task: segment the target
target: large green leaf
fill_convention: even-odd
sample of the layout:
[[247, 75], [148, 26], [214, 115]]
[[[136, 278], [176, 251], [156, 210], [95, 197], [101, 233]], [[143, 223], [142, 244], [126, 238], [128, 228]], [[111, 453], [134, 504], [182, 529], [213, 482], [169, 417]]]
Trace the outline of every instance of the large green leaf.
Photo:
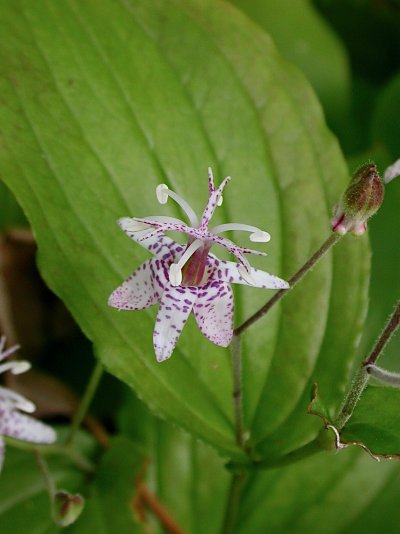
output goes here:
[[363, 394], [350, 419], [344, 428], [341, 434], [343, 441], [358, 442], [364, 444], [373, 454], [384, 455], [394, 455], [400, 457], [400, 415], [399, 410], [400, 394], [400, 390], [384, 387], [379, 387], [369, 386]]
[[318, 95], [331, 125], [337, 126], [342, 124], [349, 112], [350, 90], [350, 75], [349, 62], [343, 45], [326, 22], [317, 11], [310, 0], [232, 0], [233, 3], [241, 9], [258, 24], [270, 34], [282, 55], [301, 69], [307, 77]]
[[[249, 480], [244, 492], [237, 534], [266, 532], [295, 534], [302, 532], [317, 534], [322, 531], [326, 534], [376, 532], [367, 526], [361, 530], [348, 528], [356, 518], [369, 511], [371, 506], [394, 476], [398, 476], [399, 467], [388, 461], [379, 463], [375, 461], [362, 450], [348, 449], [337, 453], [333, 452], [319, 455], [285, 468], [262, 473], [256, 473]], [[380, 528], [392, 523], [393, 517], [380, 516]], [[391, 515], [398, 518], [398, 514], [392, 510]], [[395, 533], [397, 529], [387, 531]]]
[[[373, 517], [375, 525], [384, 526], [391, 533], [397, 532], [398, 513], [394, 513], [395, 503], [398, 498], [399, 466], [397, 462], [382, 461], [378, 463], [363, 451], [354, 447], [342, 451], [319, 454], [292, 465], [269, 471], [252, 472], [243, 490], [243, 498], [239, 508], [239, 524], [236, 533], [286, 532], [296, 534], [300, 532], [318, 533], [322, 530], [330, 533], [353, 532], [375, 532], [362, 517]], [[132, 399], [124, 404], [119, 416], [119, 430], [147, 447], [151, 461], [148, 468], [148, 484], [184, 530], [193, 533], [219, 534], [227, 498], [228, 472], [212, 450], [173, 427], [150, 417], [144, 405]], [[376, 501], [385, 516], [373, 512]], [[352, 529], [353, 522], [364, 524], [364, 528]]]
[[[67, 1], [60, 3], [1, 0], [0, 4], [3, 22], [1, 40], [0, 173], [27, 213], [38, 240], [40, 265], [45, 279], [67, 304], [109, 371], [132, 386], [153, 410], [216, 446], [224, 455], [241, 456], [234, 442], [230, 354], [204, 340], [190, 320], [172, 359], [161, 365], [156, 364], [150, 339], [156, 310], [122, 314], [106, 307], [107, 295], [148, 256], [117, 229], [114, 220], [123, 215], [143, 216], [158, 212], [153, 187], [163, 181], [193, 203], [200, 212], [206, 199], [206, 167], [212, 164], [219, 180], [228, 173], [234, 178], [218, 216], [219, 221], [235, 220], [265, 226], [273, 235], [268, 258], [254, 263], [278, 275], [289, 277], [328, 235], [328, 216], [347, 179], [347, 170], [336, 143], [325, 126], [319, 105], [301, 74], [283, 61], [268, 37], [229, 4], [206, 1]], [[284, 303], [243, 337], [243, 401], [245, 424], [261, 454], [282, 454], [313, 438], [319, 427], [305, 412], [311, 382], [316, 379], [324, 386], [324, 400], [331, 408], [338, 406], [364, 316], [368, 270], [367, 239], [345, 239]], [[240, 322], [262, 304], [271, 293], [242, 287], [236, 291], [236, 322]], [[162, 208], [162, 212], [177, 215], [177, 211]]]
[[1, 205], [0, 216], [0, 229], [3, 230], [9, 229], [11, 227], [15, 226], [19, 227], [23, 227], [27, 226], [26, 218], [25, 218], [23, 213], [12, 194], [4, 184], [5, 183], [0, 182], [0, 201]]
[[395, 118], [400, 111], [400, 73], [399, 73], [386, 85], [379, 98], [372, 118], [371, 131], [371, 135], [375, 142], [384, 143], [390, 151], [394, 159], [398, 158], [400, 150], [400, 129], [399, 122]]
[[[126, 400], [118, 415], [118, 430], [137, 443], [141, 443], [148, 453], [149, 462], [145, 475], [148, 486], [166, 508], [175, 521], [187, 532], [193, 534], [218, 533], [222, 524], [230, 479], [230, 474], [214, 450], [177, 428], [153, 417], [145, 406], [131, 394]], [[155, 532], [165, 532], [155, 522], [154, 526]]]
[[145, 458], [143, 452], [131, 441], [124, 437], [117, 437], [111, 443], [111, 447], [102, 458], [96, 477], [89, 489], [85, 507], [82, 515], [70, 530], [78, 534], [98, 530], [103, 533], [127, 532], [131, 533], [144, 532], [135, 516], [134, 505], [134, 499], [136, 490], [135, 481], [142, 467]]

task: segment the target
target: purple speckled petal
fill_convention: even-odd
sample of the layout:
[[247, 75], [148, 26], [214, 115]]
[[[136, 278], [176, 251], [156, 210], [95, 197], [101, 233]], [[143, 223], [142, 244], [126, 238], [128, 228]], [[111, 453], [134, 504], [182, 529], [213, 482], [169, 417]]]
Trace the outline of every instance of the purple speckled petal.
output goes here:
[[[153, 231], [146, 230], [134, 232], [129, 229], [132, 218], [125, 217], [118, 220], [118, 224], [125, 233], [133, 240], [142, 246], [154, 255], [160, 259], [169, 259], [173, 262], [177, 261], [182, 254], [185, 247], [181, 245], [165, 235], [154, 234]], [[144, 218], [139, 220], [146, 222]], [[148, 233], [149, 237], [145, 237]], [[140, 219], [134, 219], [135, 221]]]
[[236, 283], [246, 285], [253, 287], [273, 289], [285, 289], [289, 287], [289, 285], [286, 281], [259, 269], [251, 268], [250, 273], [251, 278], [255, 281], [252, 285], [241, 276], [238, 269], [239, 264], [232, 262], [216, 259], [214, 256], [208, 259], [214, 267], [211, 277], [214, 280], [219, 280], [231, 283]]
[[0, 471], [1, 473], [3, 462], [4, 462], [5, 446], [4, 440], [0, 434]]
[[0, 400], [0, 434], [4, 435], [25, 441], [36, 443], [52, 443], [56, 441], [56, 433], [51, 427], [29, 416], [20, 413], [16, 410], [11, 408], [7, 402], [8, 401]]
[[194, 307], [194, 314], [198, 325], [203, 335], [211, 341], [219, 346], [226, 347], [230, 344], [233, 333], [233, 293], [229, 284], [225, 282], [211, 281], [199, 290], [198, 298]]
[[108, 305], [122, 310], [138, 310], [147, 308], [157, 302], [159, 298], [159, 294], [157, 290], [154, 286], [151, 265], [154, 260], [149, 260], [145, 262], [114, 291], [110, 296], [108, 301]]
[[162, 297], [156, 321], [153, 337], [154, 348], [158, 362], [162, 362], [170, 357], [197, 298], [197, 293], [202, 289], [195, 287], [180, 287], [170, 287], [166, 289]]
[[[227, 184], [232, 179], [229, 177], [225, 178], [218, 188], [211, 191], [211, 187], [210, 176], [209, 178], [209, 198], [205, 209], [202, 215], [201, 224], [200, 228], [204, 231], [207, 227], [209, 222], [213, 215], [218, 202], [219, 198]], [[212, 182], [212, 188], [214, 185]]]

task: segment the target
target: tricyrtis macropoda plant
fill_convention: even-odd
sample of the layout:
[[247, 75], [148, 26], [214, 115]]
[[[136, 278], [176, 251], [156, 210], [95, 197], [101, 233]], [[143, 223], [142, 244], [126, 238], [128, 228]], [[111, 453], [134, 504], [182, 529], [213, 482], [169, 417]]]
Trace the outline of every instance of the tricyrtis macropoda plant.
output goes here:
[[[215, 225], [235, 220], [265, 225], [273, 236], [265, 259], [253, 265], [287, 279], [326, 238], [325, 220], [347, 179], [347, 169], [335, 141], [327, 129], [314, 96], [302, 77], [281, 59], [269, 38], [226, 4], [170, 3], [133, 2], [119, 5], [105, 0], [98, 6], [89, 2], [78, 8], [74, 2], [31, 9], [26, 6], [16, 34], [13, 19], [20, 10], [18, 3], [7, 13], [4, 31], [14, 54], [3, 48], [2, 91], [7, 101], [16, 103], [2, 108], [2, 175], [24, 209], [34, 229], [39, 245], [39, 263], [45, 278], [71, 310], [108, 370], [132, 386], [153, 411], [209, 442], [225, 456], [243, 458], [243, 452], [237, 447], [231, 397], [233, 385], [231, 362], [222, 349], [205, 341], [191, 318], [183, 330], [174, 357], [161, 366], [149, 356], [152, 352], [151, 337], [155, 320], [153, 308], [139, 313], [116, 313], [105, 304], [111, 292], [148, 256], [118, 232], [114, 222], [122, 215], [152, 214], [157, 206], [151, 191], [161, 182], [191, 201], [195, 213], [202, 213], [205, 201], [204, 181], [198, 177], [208, 164], [221, 176], [231, 174], [236, 178], [228, 199], [215, 213]], [[355, 242], [345, 241], [278, 307], [244, 337], [241, 397], [244, 427], [261, 454], [286, 454], [315, 435], [315, 424], [304, 416], [313, 379], [330, 384], [325, 401], [332, 408], [340, 402], [365, 309], [368, 260], [366, 240]], [[265, 292], [238, 285], [235, 294], [237, 325], [263, 304]], [[196, 74], [189, 85], [184, 82], [189, 53]], [[167, 216], [180, 216], [173, 206], [167, 205]], [[55, 32], [56, 20], [64, 20], [60, 32]], [[163, 13], [163, 30], [158, 24], [158, 13]], [[22, 57], [31, 68], [21, 68]], [[152, 65], [152, 76], [148, 78], [148, 65]], [[180, 34], [179, 44], [172, 36]]]
[[[107, 370], [131, 386], [154, 412], [212, 445], [225, 458], [233, 459], [236, 467], [278, 465], [306, 444], [318, 441], [320, 424], [306, 413], [312, 382], [317, 381], [331, 423], [339, 410], [366, 310], [369, 258], [367, 237], [346, 236], [331, 250], [339, 238], [329, 234], [329, 212], [347, 185], [347, 169], [336, 142], [326, 127], [314, 95], [301, 75], [281, 59], [270, 39], [233, 8], [222, 2], [100, 1], [29, 4], [18, 0], [4, 12], [1, 89], [7, 105], [1, 107], [0, 173], [23, 207], [38, 239], [40, 268], [48, 284], [63, 299], [94, 346], [100, 361]], [[241, 249], [229, 243], [216, 232], [233, 219], [266, 226], [272, 235], [268, 257], [249, 267]], [[216, 210], [213, 236], [194, 217], [204, 207], [204, 181], [198, 177], [209, 163], [220, 177], [231, 173], [236, 179], [226, 202]], [[168, 257], [148, 259], [148, 252], [136, 247], [114, 226], [118, 216], [155, 213], [155, 202], [151, 190], [161, 183], [158, 194], [163, 201], [175, 191], [194, 204], [188, 211], [190, 225], [165, 220], [179, 215], [170, 202], [165, 208], [168, 215], [120, 220], [123, 231], [150, 251]], [[332, 227], [339, 234], [364, 231], [370, 208], [355, 221], [342, 199]], [[188, 320], [178, 342], [162, 298], [168, 294], [188, 300], [179, 312]], [[270, 313], [237, 332], [265, 303], [267, 292], [253, 290], [250, 285], [280, 286]], [[234, 359], [224, 347], [232, 334], [231, 289], [226, 289], [222, 265], [235, 283]], [[208, 283], [206, 299], [224, 304], [207, 315], [188, 317]], [[155, 348], [159, 360], [166, 360], [174, 348], [174, 357], [159, 366], [154, 359], [151, 338], [156, 318], [150, 304], [160, 302], [162, 333], [156, 325]], [[209, 241], [226, 244], [239, 263], [215, 258], [208, 249]], [[176, 229], [189, 236], [188, 245], [176, 244], [162, 232]], [[262, 274], [260, 268], [276, 273], [295, 287], [285, 299], [277, 296], [287, 289], [283, 280]], [[117, 313], [105, 305], [112, 290], [111, 304], [120, 308], [142, 307], [142, 312]], [[131, 293], [137, 281], [148, 283], [149, 292]], [[146, 267], [115, 289], [144, 260]], [[218, 200], [214, 184], [209, 191], [213, 209]], [[266, 241], [266, 235], [253, 228], [250, 232]], [[195, 322], [213, 343], [203, 339]], [[329, 251], [317, 267], [316, 261]]]

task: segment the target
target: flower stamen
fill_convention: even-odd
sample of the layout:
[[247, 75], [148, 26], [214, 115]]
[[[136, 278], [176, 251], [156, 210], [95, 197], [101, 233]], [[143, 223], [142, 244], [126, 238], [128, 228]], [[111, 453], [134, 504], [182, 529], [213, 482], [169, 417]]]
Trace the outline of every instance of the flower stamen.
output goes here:
[[239, 273], [242, 278], [249, 284], [255, 286], [257, 285], [255, 280], [254, 279], [251, 275], [251, 273], [247, 271], [245, 267], [243, 265], [239, 265], [238, 268]]
[[24, 361], [18, 361], [8, 362], [4, 364], [0, 365], [0, 373], [6, 372], [7, 371], [11, 371], [13, 375], [17, 375], [23, 373], [27, 371], [31, 368], [31, 364], [27, 361], [22, 360]]
[[156, 195], [158, 200], [160, 204], [165, 204], [170, 196], [182, 209], [186, 214], [190, 222], [191, 226], [196, 227], [200, 224], [197, 216], [194, 211], [188, 203], [180, 196], [173, 191], [169, 189], [166, 184], [159, 184], [156, 189]]
[[211, 229], [211, 233], [218, 234], [227, 231], [244, 231], [251, 232], [250, 239], [253, 242], [266, 242], [270, 241], [270, 234], [256, 227], [249, 225], [238, 223], [225, 223], [217, 226]]
[[0, 386], [0, 396], [1, 398], [11, 402], [15, 407], [27, 413], [33, 413], [36, 408], [35, 404], [24, 397], [15, 392], [4, 387]]

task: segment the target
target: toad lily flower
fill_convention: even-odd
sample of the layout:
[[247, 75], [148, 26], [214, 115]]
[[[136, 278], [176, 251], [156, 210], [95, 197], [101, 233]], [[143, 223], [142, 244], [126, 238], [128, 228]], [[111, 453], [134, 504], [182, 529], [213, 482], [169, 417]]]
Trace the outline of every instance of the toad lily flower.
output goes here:
[[[190, 206], [179, 196], [162, 183], [156, 190], [158, 201], [163, 205], [170, 198], [177, 202], [188, 218], [190, 226], [181, 220], [170, 217], [156, 216], [141, 218], [121, 218], [118, 223], [122, 230], [132, 239], [153, 254], [154, 258], [145, 262], [111, 294], [108, 302], [110, 306], [123, 310], [140, 310], [159, 302], [159, 308], [153, 338], [155, 351], [158, 362], [162, 362], [171, 356], [183, 327], [192, 311], [202, 334], [215, 344], [225, 347], [230, 344], [233, 333], [233, 296], [230, 284], [235, 283], [264, 288], [287, 288], [288, 284], [284, 280], [252, 267], [244, 256], [248, 254], [265, 255], [261, 252], [238, 246], [220, 235], [224, 231], [241, 230], [250, 233], [250, 240], [254, 242], [268, 242], [270, 235], [251, 225], [231, 223], [208, 228], [210, 220], [217, 206], [221, 205], [223, 191], [230, 178], [226, 177], [219, 187], [215, 188], [212, 173], [209, 168], [209, 198], [200, 221]], [[215, 244], [224, 247], [236, 258], [237, 262], [223, 261], [210, 253], [210, 247]], [[189, 239], [186, 247], [177, 243], [165, 235], [166, 231], [182, 232]]]
[[[35, 405], [30, 401], [10, 389], [0, 386], [0, 471], [4, 457], [4, 443], [3, 436], [9, 436], [17, 439], [34, 443], [53, 443], [56, 439], [56, 434], [52, 428], [29, 416], [20, 413], [20, 411], [28, 413], [32, 413], [35, 409]], [[7, 363], [0, 363], [0, 373], [9, 371], [16, 375], [26, 371], [31, 367], [28, 361], [12, 361]], [[3, 336], [0, 341], [0, 362], [5, 359], [17, 350], [19, 346], [14, 346], [4, 351], [5, 339]]]

